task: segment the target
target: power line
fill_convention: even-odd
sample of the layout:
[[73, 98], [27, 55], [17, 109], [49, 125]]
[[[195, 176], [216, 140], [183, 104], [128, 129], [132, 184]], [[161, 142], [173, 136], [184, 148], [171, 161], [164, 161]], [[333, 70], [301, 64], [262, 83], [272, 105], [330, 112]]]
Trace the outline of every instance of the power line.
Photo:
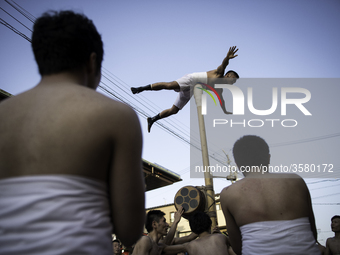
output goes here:
[[1, 10], [3, 11], [15, 20], [26, 28], [32, 32], [33, 32], [33, 31], [21, 22], [9, 13], [2, 8], [0, 7]]
[[317, 137], [304, 139], [288, 142], [284, 142], [275, 144], [271, 144], [270, 147], [278, 147], [282, 146], [291, 145], [297, 144], [310, 142], [320, 140], [332, 138], [340, 136], [340, 133], [335, 133], [333, 134], [325, 135]]
[[[35, 22], [36, 18], [26, 10], [18, 4], [12, 0], [13, 3], [19, 7], [17, 7], [15, 6], [7, 0], [4, 0], [16, 10], [29, 20], [33, 23]], [[29, 17], [30, 16], [32, 17]]]
[[313, 184], [325, 182], [333, 182], [340, 181], [340, 179], [327, 179], [325, 180], [321, 180], [309, 183], [306, 184], [310, 185], [308, 184]]
[[314, 205], [340, 205], [340, 203], [311, 203]]
[[320, 196], [318, 197], [312, 198], [312, 200], [321, 198], [326, 197], [334, 196], [335, 195], [339, 195], [340, 193], [339, 191], [339, 193], [335, 193], [327, 195]]
[[25, 39], [31, 43], [31, 39], [24, 34], [22, 33], [18, 30], [5, 21], [1, 18], [0, 19], [0, 24], [2, 24], [11, 30]]

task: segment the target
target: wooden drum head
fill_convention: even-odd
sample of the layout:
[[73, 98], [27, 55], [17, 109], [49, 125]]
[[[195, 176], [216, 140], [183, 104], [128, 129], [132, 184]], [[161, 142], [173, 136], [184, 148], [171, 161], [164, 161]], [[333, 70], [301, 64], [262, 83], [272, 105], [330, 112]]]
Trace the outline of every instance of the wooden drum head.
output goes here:
[[177, 210], [180, 205], [184, 208], [185, 212], [183, 213], [183, 217], [187, 218], [195, 212], [198, 211], [204, 211], [205, 209], [205, 203], [206, 205], [205, 197], [202, 191], [197, 188], [193, 186], [184, 186], [186, 187], [182, 187], [176, 194], [175, 196], [174, 203]]

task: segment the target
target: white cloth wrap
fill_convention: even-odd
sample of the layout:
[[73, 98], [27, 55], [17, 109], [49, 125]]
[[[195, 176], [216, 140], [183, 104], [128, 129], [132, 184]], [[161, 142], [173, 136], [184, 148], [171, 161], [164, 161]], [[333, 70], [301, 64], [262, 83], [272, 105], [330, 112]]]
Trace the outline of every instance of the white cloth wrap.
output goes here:
[[300, 218], [292, 220], [278, 221], [271, 221], [257, 222], [244, 225], [240, 227], [242, 238], [242, 255], [256, 255], [260, 254], [262, 255], [267, 254], [269, 255], [276, 254], [313, 255], [319, 255], [321, 254], [318, 248], [310, 226], [309, 219], [307, 218]]
[[67, 175], [45, 175], [41, 176], [28, 176], [4, 179], [0, 180], [0, 254], [96, 254], [112, 254], [111, 223], [106, 184], [102, 182], [82, 177]]

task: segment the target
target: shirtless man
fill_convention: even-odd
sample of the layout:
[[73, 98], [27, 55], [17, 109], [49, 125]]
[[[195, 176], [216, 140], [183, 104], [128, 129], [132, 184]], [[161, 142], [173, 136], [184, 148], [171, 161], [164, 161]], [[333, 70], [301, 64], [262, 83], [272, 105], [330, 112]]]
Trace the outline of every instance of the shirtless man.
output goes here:
[[228, 240], [226, 236], [220, 233], [210, 234], [211, 226], [212, 222], [210, 218], [206, 213], [198, 211], [192, 215], [189, 219], [189, 224], [192, 231], [193, 232], [198, 235], [198, 239], [183, 244], [166, 246], [163, 250], [163, 254], [172, 254], [180, 252], [187, 252], [194, 255], [205, 255], [209, 254], [220, 255], [228, 255]]
[[133, 254], [142, 255], [153, 255], [160, 254], [164, 246], [162, 245], [176, 244], [180, 244], [185, 242], [189, 242], [198, 236], [194, 234], [184, 237], [180, 238], [174, 238], [175, 233], [178, 224], [184, 211], [182, 207], [180, 206], [175, 214], [174, 221], [168, 233], [169, 224], [166, 221], [164, 212], [157, 210], [153, 210], [148, 212], [146, 219], [145, 227], [148, 233], [148, 236], [142, 236], [136, 244], [134, 249]]
[[[232, 59], [236, 57], [235, 53], [239, 50], [234, 46], [229, 48], [229, 50], [221, 65], [216, 69], [206, 72], [194, 73], [186, 75], [179, 79], [175, 81], [169, 82], [161, 82], [150, 84], [146, 86], [138, 87], [132, 87], [131, 90], [133, 94], [139, 93], [145, 90], [152, 90], [156, 91], [165, 89], [168, 90], [173, 90], [180, 93], [179, 94], [174, 104], [171, 108], [165, 110], [153, 117], [147, 119], [148, 123], [148, 132], [150, 132], [152, 124], [160, 119], [165, 118], [177, 113], [187, 104], [190, 99], [192, 94], [192, 90], [197, 83], [200, 83], [208, 89], [214, 88], [214, 83], [234, 84], [239, 77], [239, 75], [235, 71], [229, 70], [225, 75], [225, 69], [229, 63], [229, 59]], [[232, 112], [228, 112], [225, 107], [225, 102], [222, 95], [223, 89], [221, 88], [216, 88], [215, 90], [218, 94], [221, 99], [222, 104], [221, 106], [224, 113], [228, 114], [232, 114]]]
[[331, 222], [331, 228], [334, 233], [335, 233], [335, 236], [331, 238], [328, 238], [326, 242], [326, 248], [325, 255], [339, 255], [340, 253], [340, 216], [338, 215], [336, 215], [332, 217]]
[[268, 167], [270, 160], [269, 148], [267, 144], [262, 138], [255, 136], [244, 136], [234, 143], [233, 151], [234, 159], [238, 167], [244, 174], [245, 178], [224, 189], [221, 193], [221, 204], [224, 215], [226, 219], [231, 245], [236, 254], [304, 254], [309, 255], [321, 253], [316, 245], [317, 233], [309, 191], [303, 179], [294, 174], [276, 174], [267, 172]]
[[125, 104], [113, 100], [95, 91], [100, 82], [103, 53], [103, 44], [100, 36], [92, 22], [83, 15], [68, 11], [46, 13], [35, 21], [32, 37], [32, 47], [42, 80], [33, 88], [21, 94], [2, 101], [0, 105], [0, 180], [0, 254], [112, 254], [112, 241], [111, 236], [112, 230], [126, 246], [130, 246], [138, 240], [142, 234], [145, 217], [144, 196], [144, 183], [141, 158], [142, 142], [140, 124], [134, 111]]

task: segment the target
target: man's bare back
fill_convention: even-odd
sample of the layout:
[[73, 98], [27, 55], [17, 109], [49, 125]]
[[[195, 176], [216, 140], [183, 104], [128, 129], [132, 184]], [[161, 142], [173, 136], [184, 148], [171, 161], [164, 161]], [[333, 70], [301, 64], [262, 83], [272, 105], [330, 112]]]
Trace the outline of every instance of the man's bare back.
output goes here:
[[221, 234], [208, 234], [207, 236], [201, 237], [195, 240], [185, 244], [187, 252], [190, 254], [201, 255], [211, 254], [218, 255], [225, 255], [229, 254], [228, 251], [227, 242], [227, 238], [225, 235]]
[[228, 241], [226, 236], [222, 234], [218, 233], [214, 234], [210, 234], [207, 232], [205, 232], [200, 235], [198, 239], [182, 244], [176, 245], [166, 246], [163, 251], [164, 254], [174, 254], [182, 252], [188, 252], [189, 254], [202, 255], [210, 254], [219, 255], [228, 255], [228, 247], [227, 245]]
[[[141, 167], [141, 158], [138, 159], [134, 156], [132, 161], [131, 155], [140, 155], [142, 142], [138, 119], [133, 111], [125, 105], [110, 99], [88, 88], [75, 84], [66, 84], [61, 82], [56, 84], [41, 84], [29, 91], [4, 101], [0, 106], [0, 115], [2, 120], [0, 124], [1, 141], [0, 150], [0, 179], [15, 177], [38, 175], [73, 175], [98, 180], [108, 185], [112, 197], [111, 206], [115, 208], [112, 218], [116, 233], [125, 232], [126, 225], [121, 221], [127, 217], [126, 213], [133, 213], [133, 208], [137, 209], [144, 200], [144, 192], [132, 195], [130, 187], [135, 187], [142, 191], [141, 182], [143, 178], [140, 171]], [[132, 205], [131, 210], [117, 210], [117, 208], [123, 208], [129, 195], [139, 203]], [[127, 178], [132, 175], [138, 178]], [[137, 200], [135, 195], [139, 196]]]
[[[40, 84], [33, 89], [3, 102], [0, 108], [0, 115], [3, 120], [0, 125], [0, 132], [7, 135], [3, 137], [0, 159], [1, 169], [11, 169], [11, 171], [0, 171], [0, 179], [5, 178], [38, 174], [71, 174], [96, 179], [107, 183], [109, 170], [114, 164], [112, 150], [112, 141], [117, 140], [124, 133], [133, 131], [132, 126], [139, 126], [137, 118], [131, 109], [92, 90], [76, 84]], [[126, 134], [133, 141], [141, 144], [141, 139], [139, 135], [132, 134]], [[7, 151], [4, 146], [11, 146]], [[133, 162], [133, 164], [140, 164], [140, 162]], [[8, 130], [8, 126], [13, 127]]]
[[[302, 217], [309, 217], [309, 194], [306, 186], [303, 180], [298, 176], [294, 174], [276, 174], [266, 173], [261, 176], [247, 177], [233, 184], [222, 191], [223, 202], [228, 204], [228, 211], [233, 215], [238, 226], [260, 221], [273, 220], [289, 220]], [[228, 201], [231, 200], [237, 201], [237, 203], [228, 203]], [[295, 194], [299, 194], [299, 196], [293, 195]]]
[[[276, 240], [277, 245], [288, 245], [284, 248], [291, 249], [297, 249], [309, 251], [313, 254], [317, 251], [316, 246], [317, 234], [310, 196], [308, 189], [303, 179], [295, 174], [290, 174], [268, 173], [265, 167], [269, 165], [270, 159], [269, 148], [266, 142], [260, 137], [248, 135], [243, 137], [236, 141], [233, 150], [235, 161], [240, 170], [244, 170], [245, 178], [224, 189], [221, 193], [221, 206], [227, 222], [227, 227], [232, 247], [237, 254], [243, 252], [243, 246], [246, 239], [247, 251], [258, 252], [253, 250], [253, 247], [258, 247], [266, 249], [268, 242]], [[297, 238], [294, 245], [284, 239], [293, 228], [293, 225], [296, 232], [307, 238], [300, 243]], [[265, 233], [260, 232], [264, 225], [268, 227]], [[247, 166], [253, 166], [252, 171], [245, 171]], [[281, 221], [284, 226], [278, 227]], [[273, 233], [269, 234], [269, 229], [272, 229]], [[259, 226], [255, 223], [263, 223]], [[241, 233], [241, 227], [245, 232]], [[245, 233], [250, 234], [245, 237]], [[263, 250], [258, 251], [260, 254]]]

